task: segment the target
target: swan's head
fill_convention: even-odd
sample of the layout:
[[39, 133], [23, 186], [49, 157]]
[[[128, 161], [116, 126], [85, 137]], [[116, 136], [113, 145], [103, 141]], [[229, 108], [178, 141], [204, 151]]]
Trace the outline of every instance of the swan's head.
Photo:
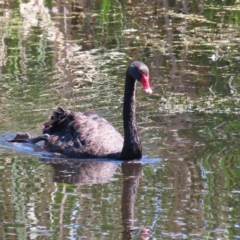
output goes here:
[[129, 71], [132, 76], [133, 77], [141, 83], [144, 89], [147, 94], [152, 94], [152, 90], [150, 86], [149, 79], [149, 70], [147, 66], [142, 62], [138, 61], [133, 61], [135, 62], [132, 62], [129, 68]]

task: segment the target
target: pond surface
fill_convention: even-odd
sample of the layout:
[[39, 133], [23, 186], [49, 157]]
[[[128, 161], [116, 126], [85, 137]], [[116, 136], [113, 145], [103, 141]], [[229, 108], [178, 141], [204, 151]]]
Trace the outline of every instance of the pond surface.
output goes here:
[[[70, 0], [66, 1], [34, 0], [2, 0], [0, 4], [0, 137], [0, 239], [138, 239], [240, 239], [240, 154], [238, 150], [240, 143], [240, 93], [240, 64], [240, 4], [233, 1], [162, 1]], [[142, 161], [129, 162], [98, 160], [78, 160], [57, 158], [48, 153], [37, 152], [28, 145], [16, 145], [5, 142], [19, 132], [27, 132], [34, 136], [40, 134], [43, 122], [47, 121], [58, 105], [74, 111], [93, 110], [110, 122], [122, 133], [122, 112], [124, 79], [127, 67], [132, 60], [140, 60], [149, 65], [153, 95], [146, 96], [139, 85], [137, 91], [137, 118], [144, 154]]]

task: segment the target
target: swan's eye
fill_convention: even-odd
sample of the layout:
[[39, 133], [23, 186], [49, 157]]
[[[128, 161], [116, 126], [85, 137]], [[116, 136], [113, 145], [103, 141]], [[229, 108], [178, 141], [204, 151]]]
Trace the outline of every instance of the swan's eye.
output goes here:
[[146, 77], [147, 75], [147, 74], [141, 70], [140, 71], [140, 68], [138, 72], [142, 75], [143, 73]]

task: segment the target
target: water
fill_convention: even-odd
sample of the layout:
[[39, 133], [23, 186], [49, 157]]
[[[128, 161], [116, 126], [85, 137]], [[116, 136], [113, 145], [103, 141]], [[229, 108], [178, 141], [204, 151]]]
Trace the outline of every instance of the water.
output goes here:
[[[240, 237], [239, 206], [240, 187], [239, 122], [239, 38], [239, 7], [237, 3], [212, 1], [203, 2], [129, 1], [51, 1], [0, 1], [0, 146], [0, 233], [1, 239], [186, 239], [236, 239]], [[53, 110], [59, 105], [75, 111], [93, 110], [109, 121], [122, 133], [122, 112], [124, 77], [128, 64], [135, 59], [143, 61], [149, 66], [153, 93], [150, 97], [144, 94], [140, 85], [137, 89], [137, 119], [141, 137], [144, 157], [141, 162], [125, 162], [103, 159], [78, 161], [54, 156], [46, 152], [42, 153], [28, 145], [15, 145], [5, 142], [19, 132], [28, 132], [33, 135], [41, 134], [42, 123], [48, 120]]]

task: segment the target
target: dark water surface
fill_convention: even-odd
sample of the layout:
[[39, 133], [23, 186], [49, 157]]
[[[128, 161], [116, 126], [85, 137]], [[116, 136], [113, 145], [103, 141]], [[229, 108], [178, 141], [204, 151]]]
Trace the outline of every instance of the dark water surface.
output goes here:
[[[0, 239], [139, 239], [143, 240], [158, 239], [240, 239], [240, 155], [239, 150], [240, 140], [240, 94], [239, 62], [240, 58], [240, 7], [238, 2], [230, 1], [138, 1], [95, 0], [81, 1], [1, 0], [0, 5], [0, 172]], [[141, 136], [144, 157], [141, 162], [125, 162], [98, 160], [66, 160], [33, 150], [31, 146], [6, 143], [5, 139], [11, 138], [18, 132], [28, 132], [33, 135], [39, 135], [43, 124], [58, 105], [77, 111], [93, 110], [109, 121], [122, 133], [122, 112], [124, 77], [127, 65], [134, 60], [142, 60], [149, 66], [154, 95], [146, 96], [139, 85], [137, 91], [137, 119]]]

